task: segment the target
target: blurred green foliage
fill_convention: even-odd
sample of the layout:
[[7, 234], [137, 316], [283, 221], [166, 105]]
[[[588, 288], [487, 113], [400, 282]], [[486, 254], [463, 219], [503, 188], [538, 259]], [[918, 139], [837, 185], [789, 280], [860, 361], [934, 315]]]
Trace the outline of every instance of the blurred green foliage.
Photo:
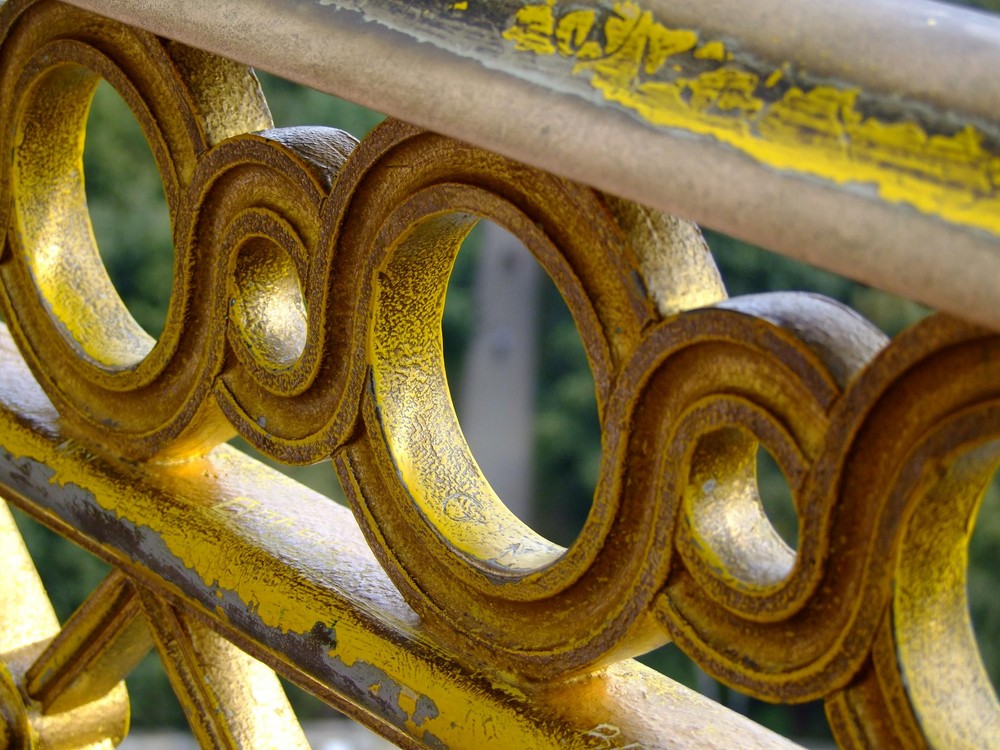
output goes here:
[[1000, 13], [1000, 0], [942, 0], [945, 2], [957, 5], [962, 5], [967, 7], [986, 11], [992, 13]]
[[[96, 233], [109, 275], [137, 321], [154, 337], [162, 331], [174, 262], [169, 218], [153, 159], [138, 126], [127, 107], [108, 86], [102, 85], [96, 96], [87, 136], [85, 165], [89, 205]], [[593, 382], [580, 341], [567, 308], [550, 283], [541, 303], [537, 416], [535, 427], [537, 530], [561, 544], [570, 544], [582, 526], [596, 485], [600, 456], [600, 436]], [[763, 251], [717, 233], [706, 232], [731, 295], [774, 290], [812, 290], [844, 301], [892, 335], [928, 313], [916, 304]], [[985, 660], [995, 684], [1000, 676], [1000, 605], [997, 551], [1000, 547], [1000, 493], [995, 486], [987, 493], [970, 550], [969, 583], [970, 606]], [[61, 619], [65, 619], [105, 574], [108, 567], [18, 514], [18, 519]], [[277, 126], [316, 124], [338, 126], [361, 137], [380, 120], [380, 115], [263, 74], [262, 80]], [[790, 710], [746, 700], [704, 678], [675, 647], [670, 646], [647, 657], [648, 661], [680, 680], [710, 693], [786, 734], [823, 734], [822, 709], [815, 704]], [[455, 267], [443, 321], [447, 366], [453, 379], [459, 373], [476, 306], [471, 295], [475, 234]], [[129, 678], [136, 726], [180, 725], [185, 720], [153, 655]], [[796, 521], [786, 482], [768, 455], [760, 455], [759, 478], [767, 512], [790, 546], [795, 547]], [[340, 496], [330, 466], [325, 464], [287, 472], [330, 496]], [[308, 716], [320, 711], [313, 700], [295, 698], [296, 708]], [[1000, 11], [1000, 0], [974, 0], [970, 4]]]
[[173, 247], [170, 219], [158, 170], [138, 123], [125, 103], [107, 83], [101, 83], [95, 95], [88, 126], [84, 157], [88, 204], [96, 238], [108, 273], [133, 316], [151, 336], [157, 337], [163, 328], [173, 272]]

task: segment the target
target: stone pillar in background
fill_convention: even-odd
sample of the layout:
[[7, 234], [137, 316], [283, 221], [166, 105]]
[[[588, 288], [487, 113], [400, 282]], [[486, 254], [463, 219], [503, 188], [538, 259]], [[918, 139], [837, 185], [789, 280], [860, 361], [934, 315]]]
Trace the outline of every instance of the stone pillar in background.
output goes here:
[[531, 523], [533, 424], [536, 383], [538, 302], [542, 270], [518, 239], [494, 224], [483, 221], [483, 240], [476, 266], [473, 290], [476, 316], [459, 394], [458, 407], [464, 434], [479, 464], [493, 488], [511, 510], [524, 521]]

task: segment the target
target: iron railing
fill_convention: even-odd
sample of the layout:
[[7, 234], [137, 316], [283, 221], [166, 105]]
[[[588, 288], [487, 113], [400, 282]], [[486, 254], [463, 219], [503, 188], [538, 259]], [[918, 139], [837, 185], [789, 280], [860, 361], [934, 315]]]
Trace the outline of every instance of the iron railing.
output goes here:
[[[928, 2], [506, 2], [172, 2], [9, 0], [0, 9], [0, 104], [4, 246], [0, 261], [5, 332], [0, 373], [0, 483], [8, 500], [113, 565], [114, 572], [61, 628], [8, 516], [2, 531], [11, 571], [0, 585], [3, 734], [9, 747], [108, 747], [125, 734], [129, 713], [121, 679], [155, 645], [203, 747], [297, 747], [305, 742], [271, 669], [405, 747], [775, 748], [791, 743], [628, 659], [672, 639], [708, 673], [746, 694], [790, 704], [820, 698], [842, 747], [993, 747], [1000, 732], [1000, 709], [979, 657], [965, 599], [965, 550], [982, 492], [1000, 460], [1000, 340], [994, 332], [1000, 251], [1000, 21]], [[516, 233], [547, 271], [573, 314], [594, 374], [603, 438], [601, 475], [586, 526], [569, 550], [551, 543], [510, 515], [478, 469], [452, 409], [442, 362], [440, 320], [449, 273], [462, 240], [480, 216]], [[131, 107], [158, 162], [172, 219], [176, 259], [167, 325], [155, 341], [134, 322], [112, 287], [93, 241], [82, 180], [83, 129], [94, 88], [104, 78]], [[849, 308], [812, 294], [788, 293], [729, 299], [694, 220], [954, 313], [934, 316], [891, 341]], [[274, 129], [249, 63], [397, 116], [361, 141], [327, 127]], [[791, 486], [799, 522], [798, 549], [788, 550], [763, 516], [752, 473], [758, 441], [776, 458]], [[353, 514], [221, 444], [235, 433], [284, 464], [332, 459]]]

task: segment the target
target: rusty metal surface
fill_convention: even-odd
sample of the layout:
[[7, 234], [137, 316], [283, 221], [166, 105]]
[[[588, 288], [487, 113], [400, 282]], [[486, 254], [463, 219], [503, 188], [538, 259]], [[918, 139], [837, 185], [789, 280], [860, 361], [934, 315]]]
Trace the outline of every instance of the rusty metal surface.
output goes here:
[[[0, 481], [4, 495], [51, 527], [108, 560], [145, 591], [143, 605], [163, 639], [179, 615], [197, 638], [168, 638], [168, 649], [183, 649], [189, 684], [241, 686], [233, 663], [210, 656], [202, 643], [212, 638], [201, 622], [253, 653], [292, 680], [405, 747], [501, 748], [608, 747], [602, 738], [613, 737], [621, 745], [650, 748], [796, 747], [745, 719], [636, 663], [624, 663], [590, 678], [532, 693], [499, 682], [496, 676], [467, 669], [463, 658], [450, 654], [404, 602], [372, 555], [349, 511], [229, 449], [176, 466], [132, 467], [97, 457], [62, 433], [57, 415], [17, 358], [4, 328], [0, 332]], [[220, 704], [226, 709], [268, 723], [266, 738], [205, 747], [290, 747], [289, 729], [280, 729], [266, 694], [258, 686]], [[198, 720], [210, 721], [219, 713], [195, 702]]]
[[80, 5], [276, 73], [614, 193], [703, 223], [783, 253], [989, 325], [1000, 324], [993, 300], [1000, 275], [998, 96], [994, 71], [1000, 67], [1000, 22], [986, 15], [927, 2], [719, 2], [607, 2], [590, 5], [540, 2], [358, 2], [327, 0], [153, 3], [146, 0], [78, 0]]

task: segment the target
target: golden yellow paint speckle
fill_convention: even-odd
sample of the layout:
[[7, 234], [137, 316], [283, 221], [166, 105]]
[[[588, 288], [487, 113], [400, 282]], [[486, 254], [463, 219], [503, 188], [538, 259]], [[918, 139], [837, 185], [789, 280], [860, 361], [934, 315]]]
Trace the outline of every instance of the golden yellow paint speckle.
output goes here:
[[732, 56], [726, 50], [722, 42], [714, 41], [703, 45], [694, 52], [694, 56], [699, 59], [712, 60], [723, 62], [730, 60]]
[[[723, 68], [705, 74], [685, 83], [690, 91], [690, 106], [702, 112], [722, 112], [738, 111], [749, 116], [755, 115], [763, 106], [763, 102], [754, 96], [759, 80], [756, 75], [735, 69]], [[727, 125], [732, 118], [726, 117]]]
[[417, 696], [413, 691], [403, 687], [400, 691], [398, 701], [399, 706], [408, 716], [412, 716], [415, 713], [417, 705]]
[[[581, 55], [585, 58], [591, 55], [591, 49], [581, 50], [594, 25], [596, 18], [596, 12], [591, 10], [583, 10], [569, 13], [561, 18], [556, 28], [555, 32], [559, 53], [565, 56]], [[599, 51], [598, 45], [592, 45], [595, 50]]]

